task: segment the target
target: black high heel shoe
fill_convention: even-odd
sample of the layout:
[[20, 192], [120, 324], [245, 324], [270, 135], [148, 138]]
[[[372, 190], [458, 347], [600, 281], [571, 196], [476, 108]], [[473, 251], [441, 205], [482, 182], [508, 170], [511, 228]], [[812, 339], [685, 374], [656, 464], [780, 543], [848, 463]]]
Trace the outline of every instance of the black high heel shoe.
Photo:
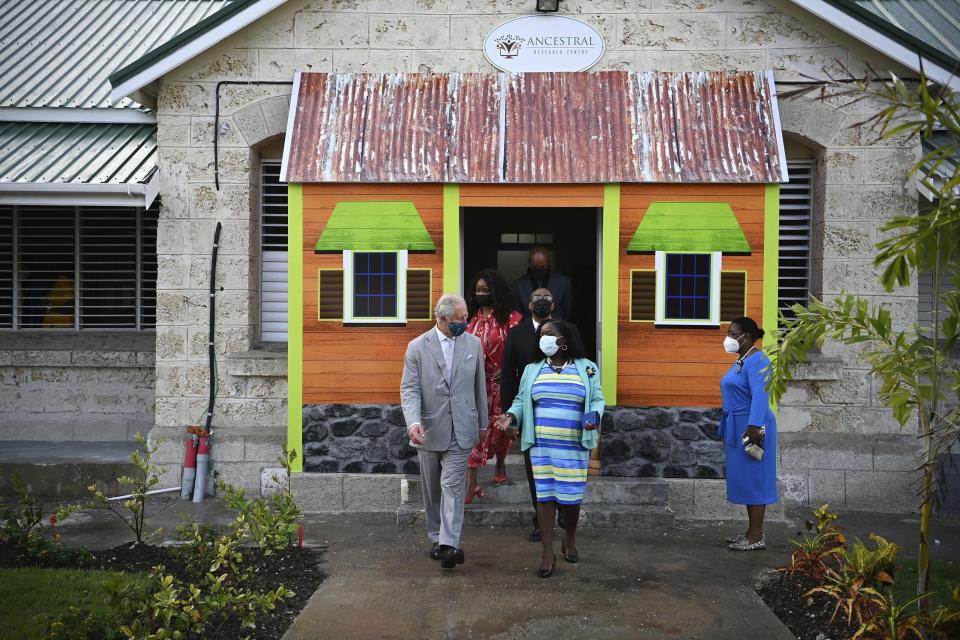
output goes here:
[[578, 554], [573, 554], [569, 555], [566, 553], [565, 542], [562, 542], [561, 547], [561, 554], [564, 560], [570, 563], [574, 564], [578, 563]]
[[537, 574], [539, 578], [547, 578], [551, 577], [554, 573], [556, 568], [556, 556], [554, 553], [553, 558], [553, 563], [549, 569], [538, 569]]

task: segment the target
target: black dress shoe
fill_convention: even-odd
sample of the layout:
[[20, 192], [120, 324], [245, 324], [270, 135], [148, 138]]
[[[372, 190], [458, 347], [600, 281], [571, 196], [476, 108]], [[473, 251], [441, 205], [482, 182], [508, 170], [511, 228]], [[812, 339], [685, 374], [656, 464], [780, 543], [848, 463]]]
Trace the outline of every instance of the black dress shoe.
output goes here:
[[578, 554], [567, 554], [566, 551], [565, 543], [561, 543], [561, 554], [564, 560], [570, 563], [574, 564], [578, 563]]
[[441, 546], [438, 542], [434, 542], [432, 547], [429, 553], [430, 558], [434, 560], [440, 560], [443, 554], [442, 551]]
[[528, 536], [528, 542], [532, 543], [541, 541], [541, 533], [539, 529], [535, 527]]
[[465, 563], [465, 555], [462, 549], [460, 549], [444, 545], [443, 547], [444, 551], [441, 561], [442, 568], [447, 569], [454, 568], [456, 565]]

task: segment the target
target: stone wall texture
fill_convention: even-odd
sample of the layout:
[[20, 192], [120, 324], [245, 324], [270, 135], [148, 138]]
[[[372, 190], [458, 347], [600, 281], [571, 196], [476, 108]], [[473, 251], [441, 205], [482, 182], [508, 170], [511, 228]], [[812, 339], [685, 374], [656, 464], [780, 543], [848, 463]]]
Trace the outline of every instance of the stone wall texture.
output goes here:
[[154, 376], [153, 334], [34, 334], [0, 334], [0, 440], [97, 441], [130, 440], [138, 431], [147, 434], [154, 425]]
[[[294, 0], [162, 77], [158, 103], [160, 176], [162, 207], [158, 238], [161, 259], [157, 306], [155, 438], [181, 437], [183, 426], [201, 417], [206, 400], [206, 284], [211, 236], [217, 219], [224, 223], [220, 254], [223, 291], [218, 304], [219, 396], [216, 409], [219, 439], [227, 457], [215, 456], [216, 469], [232, 481], [253, 487], [285, 436], [285, 368], [258, 344], [259, 254], [256, 193], [258, 148], [284, 135], [290, 86], [228, 85], [221, 87], [220, 188], [214, 187], [213, 152], [215, 88], [219, 81], [289, 81], [295, 70], [337, 72], [409, 72], [492, 71], [480, 50], [484, 36], [493, 27], [513, 17], [532, 14], [532, 0]], [[868, 65], [901, 73], [905, 70], [786, 0], [566, 0], [560, 10], [592, 25], [604, 35], [607, 53], [594, 69], [665, 70], [772, 69], [779, 82], [842, 74], [842, 66], [858, 74]], [[877, 140], [875, 133], [851, 127], [877, 107], [866, 100], [855, 104], [811, 96], [780, 101], [782, 127], [794, 141], [806, 145], [817, 164], [813, 248], [814, 294], [830, 300], [842, 291], [864, 295], [889, 307], [898, 327], [916, 319], [916, 291], [909, 288], [886, 295], [871, 263], [884, 219], [916, 210], [916, 193], [904, 172], [917, 156], [916, 144], [906, 139]], [[865, 440], [900, 430], [880, 401], [857, 348], [828, 346], [792, 387], [780, 410], [780, 431], [817, 435], [842, 433]], [[167, 450], [165, 463], [179, 465], [179, 447]], [[697, 474], [695, 467], [657, 463], [659, 472], [672, 465]]]
[[399, 405], [309, 405], [304, 407], [303, 422], [304, 472], [380, 473], [404, 473], [419, 474], [417, 450], [409, 445], [403, 416]]

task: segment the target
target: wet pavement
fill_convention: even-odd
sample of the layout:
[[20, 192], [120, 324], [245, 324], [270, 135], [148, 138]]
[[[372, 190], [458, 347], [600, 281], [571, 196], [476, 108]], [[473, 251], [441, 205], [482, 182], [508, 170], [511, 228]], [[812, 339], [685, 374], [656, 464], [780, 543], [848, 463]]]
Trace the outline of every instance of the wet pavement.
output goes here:
[[[800, 519], [767, 525], [768, 551], [742, 554], [727, 551], [722, 538], [743, 531], [742, 522], [681, 522], [670, 531], [583, 529], [578, 537], [580, 562], [573, 566], [558, 557], [558, 574], [546, 580], [536, 576], [540, 545], [526, 542], [526, 529], [465, 528], [463, 540], [467, 563], [447, 572], [428, 557], [429, 543], [421, 526], [397, 526], [389, 515], [331, 514], [304, 518], [305, 544], [327, 548], [322, 567], [329, 575], [285, 636], [285, 640], [330, 639], [461, 639], [474, 638], [551, 640], [588, 638], [592, 640], [677, 638], [694, 639], [787, 639], [793, 637], [754, 593], [755, 586], [764, 574], [785, 563], [791, 550], [789, 539], [800, 534]], [[122, 522], [106, 513], [76, 514], [60, 526], [67, 543], [106, 548], [131, 539]], [[852, 537], [876, 532], [904, 545], [903, 558], [915, 555], [917, 517], [845, 513], [839, 522]], [[165, 541], [175, 539], [175, 526], [188, 519], [226, 524], [232, 515], [215, 499], [199, 505], [174, 502], [148, 521], [148, 529], [163, 527]], [[933, 557], [960, 561], [960, 523], [954, 520], [933, 523]]]

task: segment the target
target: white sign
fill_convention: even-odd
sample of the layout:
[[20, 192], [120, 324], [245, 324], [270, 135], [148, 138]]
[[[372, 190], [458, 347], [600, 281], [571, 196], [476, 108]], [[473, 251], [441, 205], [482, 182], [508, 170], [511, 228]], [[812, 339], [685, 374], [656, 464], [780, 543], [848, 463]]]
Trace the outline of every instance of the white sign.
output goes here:
[[515, 72], [582, 71], [594, 66], [603, 55], [605, 45], [601, 34], [591, 26], [578, 20], [564, 16], [551, 16], [537, 15], [517, 18], [495, 27], [487, 36], [484, 42], [484, 54], [493, 65], [502, 71]]

